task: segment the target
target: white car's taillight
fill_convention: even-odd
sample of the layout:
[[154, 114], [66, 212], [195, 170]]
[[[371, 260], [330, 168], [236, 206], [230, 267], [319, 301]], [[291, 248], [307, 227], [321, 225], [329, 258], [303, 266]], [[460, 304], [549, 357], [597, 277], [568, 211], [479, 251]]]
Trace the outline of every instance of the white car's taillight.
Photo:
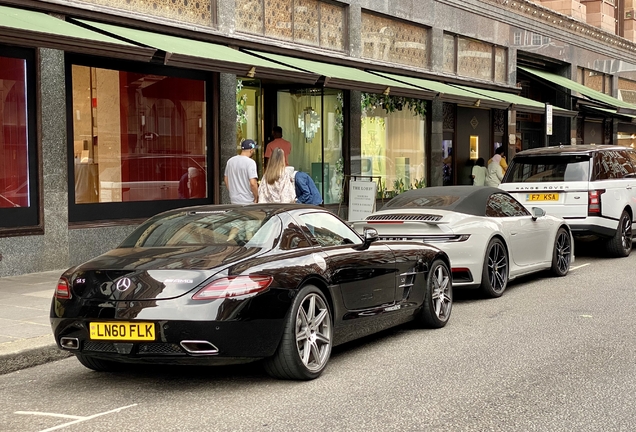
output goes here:
[[255, 294], [265, 291], [271, 284], [273, 280], [272, 276], [262, 275], [251, 275], [249, 276], [235, 276], [218, 279], [208, 284], [193, 295], [192, 299], [197, 300], [207, 300], [236, 297]]
[[601, 214], [601, 195], [606, 191], [602, 189], [600, 190], [595, 190], [589, 191], [588, 198], [588, 216], [593, 216]]

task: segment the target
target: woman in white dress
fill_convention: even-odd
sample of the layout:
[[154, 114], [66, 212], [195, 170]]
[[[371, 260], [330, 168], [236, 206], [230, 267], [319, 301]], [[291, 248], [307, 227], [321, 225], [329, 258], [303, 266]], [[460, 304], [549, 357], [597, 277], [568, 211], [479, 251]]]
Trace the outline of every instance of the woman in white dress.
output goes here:
[[282, 149], [276, 148], [272, 153], [266, 169], [259, 185], [258, 192], [258, 203], [295, 203], [296, 198], [295, 187], [293, 182], [293, 178], [285, 168], [285, 155]]

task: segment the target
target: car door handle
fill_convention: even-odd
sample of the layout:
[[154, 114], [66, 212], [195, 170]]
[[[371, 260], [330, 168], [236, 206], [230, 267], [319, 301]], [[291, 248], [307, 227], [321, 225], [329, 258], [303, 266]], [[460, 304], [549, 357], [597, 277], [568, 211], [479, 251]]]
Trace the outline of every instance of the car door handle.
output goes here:
[[517, 235], [517, 232], [515, 231], [511, 231], [511, 235], [513, 236]]

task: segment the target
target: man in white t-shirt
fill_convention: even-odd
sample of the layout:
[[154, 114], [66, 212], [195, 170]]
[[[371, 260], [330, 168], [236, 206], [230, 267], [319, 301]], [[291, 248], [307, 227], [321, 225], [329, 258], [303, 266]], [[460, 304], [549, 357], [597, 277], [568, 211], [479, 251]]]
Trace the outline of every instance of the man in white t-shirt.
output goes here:
[[224, 180], [230, 196], [230, 200], [232, 204], [244, 205], [258, 202], [258, 184], [257, 180], [258, 176], [256, 163], [252, 158], [257, 147], [256, 143], [250, 139], [242, 140], [241, 147], [241, 153], [230, 158], [226, 164]]

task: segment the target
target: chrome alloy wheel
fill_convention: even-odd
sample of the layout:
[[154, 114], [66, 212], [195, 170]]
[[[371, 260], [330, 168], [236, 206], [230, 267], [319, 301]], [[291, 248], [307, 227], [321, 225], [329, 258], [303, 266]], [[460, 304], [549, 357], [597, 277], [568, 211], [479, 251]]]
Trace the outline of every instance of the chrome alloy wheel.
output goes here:
[[321, 370], [325, 365], [329, 358], [332, 344], [331, 340], [332, 336], [331, 319], [329, 309], [323, 298], [315, 293], [309, 293], [302, 301], [297, 313], [296, 320], [296, 340], [299, 357], [305, 367], [309, 370], [313, 372]]
[[567, 232], [562, 231], [558, 236], [555, 243], [556, 261], [556, 265], [559, 271], [565, 274], [569, 269], [571, 258], [571, 250], [570, 237]]
[[631, 217], [627, 216], [628, 217], [624, 217], [621, 222], [621, 239], [623, 248], [627, 251], [631, 250], [632, 246], [632, 224]]
[[452, 304], [451, 289], [452, 286], [448, 270], [444, 265], [439, 265], [432, 270], [434, 276], [433, 281], [434, 286], [432, 288], [432, 300], [435, 314], [441, 321], [445, 321], [450, 313]]
[[508, 268], [508, 264], [506, 252], [503, 246], [499, 243], [494, 243], [491, 248], [488, 255], [487, 260], [489, 282], [493, 290], [498, 293], [503, 292], [507, 286]]

